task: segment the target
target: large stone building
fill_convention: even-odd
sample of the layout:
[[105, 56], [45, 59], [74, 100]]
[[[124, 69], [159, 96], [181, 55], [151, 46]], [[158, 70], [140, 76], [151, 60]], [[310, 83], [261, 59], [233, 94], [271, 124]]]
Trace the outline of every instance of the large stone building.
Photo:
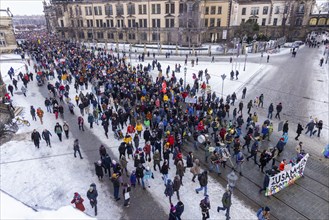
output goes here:
[[5, 9], [0, 9], [0, 53], [7, 53], [13, 51], [17, 46], [15, 37], [14, 33], [12, 17], [13, 17], [8, 7], [8, 9], [4, 10]]
[[[92, 0], [52, 0], [50, 5], [45, 4], [44, 10], [48, 26], [50, 32], [56, 31], [60, 36], [70, 39], [81, 41], [112, 42], [141, 43], [159, 43], [188, 46], [196, 46], [207, 41], [221, 41], [227, 32], [229, 16], [229, 5], [230, 0], [150, 0], [146, 1], [134, 0]], [[54, 17], [54, 12], [56, 16], [56, 23], [52, 22]]]
[[143, 0], [50, 0], [50, 6], [45, 3], [44, 9], [48, 31], [57, 33], [64, 38], [78, 41], [111, 42], [122, 42], [136, 44], [155, 43], [179, 45], [192, 47], [207, 42], [218, 42], [230, 40], [236, 35], [242, 23], [252, 21], [260, 26], [259, 32], [273, 39], [286, 35], [296, 39], [304, 36], [309, 25], [310, 13], [316, 0]]

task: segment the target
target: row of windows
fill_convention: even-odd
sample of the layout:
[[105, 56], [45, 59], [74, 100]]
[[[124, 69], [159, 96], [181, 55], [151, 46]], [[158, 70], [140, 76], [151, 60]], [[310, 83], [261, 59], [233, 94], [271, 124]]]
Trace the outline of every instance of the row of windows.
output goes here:
[[216, 21], [216, 25], [215, 23], [215, 19], [213, 18], [209, 18], [211, 19], [205, 19], [205, 27], [220, 27], [221, 25], [221, 19], [217, 19]]
[[[117, 19], [115, 24], [114, 25], [115, 20], [111, 19], [106, 19], [106, 23], [105, 21], [104, 23], [102, 19], [96, 19], [95, 22], [91, 19], [87, 19], [86, 22], [86, 27], [90, 28], [91, 27], [95, 27], [99, 28], [106, 27], [112, 28], [115, 27], [119, 28], [126, 27], [123, 19]], [[143, 28], [148, 28], [147, 19], [128, 19], [127, 27], [130, 28], [138, 27]], [[167, 18], [165, 21], [165, 27], [167, 28], [171, 28], [175, 26], [175, 19], [173, 18]], [[76, 20], [78, 21], [71, 20], [71, 27], [84, 27], [83, 22], [83, 20]], [[152, 26], [150, 27], [156, 28], [161, 27], [161, 19], [153, 19], [151, 20]], [[64, 27], [64, 21], [62, 20], [60, 21], [61, 27]]]
[[[273, 21], [273, 26], [277, 26], [278, 24], [278, 18], [274, 18]], [[266, 26], [266, 20], [268, 19], [264, 18], [263, 17], [261, 25], [264, 26]], [[259, 20], [254, 18], [250, 20], [254, 21], [253, 22], [257, 23], [257, 20]], [[242, 19], [242, 22], [245, 22], [245, 19]]]
[[[84, 7], [85, 11], [85, 15], [87, 16], [96, 15], [94, 16], [99, 16], [103, 15], [103, 6], [86, 6]], [[168, 14], [175, 14], [175, 4], [173, 3], [167, 3], [165, 6], [165, 13]], [[161, 4], [151, 4], [151, 13], [154, 14], [161, 14]], [[107, 3], [104, 7], [104, 11], [105, 15], [109, 16], [113, 15], [113, 5]], [[127, 4], [126, 7], [128, 16], [129, 15], [136, 15], [135, 4]], [[124, 13], [124, 9], [123, 4], [117, 4], [116, 6], [115, 4], [116, 11], [116, 15], [120, 16], [125, 14]], [[138, 5], [138, 14], [147, 14], [147, 6], [148, 5], [144, 4], [142, 5]], [[77, 16], [81, 16], [82, 14], [81, 7], [76, 5], [75, 10], [75, 15]], [[69, 13], [70, 17], [74, 17], [73, 9], [71, 6], [69, 9]], [[183, 10], [183, 4], [181, 4], [180, 7], [180, 12], [184, 11]], [[63, 14], [60, 8], [58, 13], [62, 16]]]
[[[160, 34], [155, 32], [151, 34], [151, 37], [154, 42], [155, 41], [160, 40]], [[104, 39], [104, 32], [96, 32], [95, 34], [95, 38], [98, 39]], [[129, 33], [125, 36], [130, 40], [135, 40], [136, 38], [136, 34], [134, 33]], [[147, 40], [147, 33], [143, 32], [139, 34], [140, 39], [143, 40]], [[85, 39], [85, 33], [83, 32], [78, 32], [77, 34], [80, 39]], [[115, 37], [114, 33], [107, 33], [107, 39], [115, 39]], [[86, 39], [93, 39], [93, 34], [92, 32], [88, 32], [86, 37], [88, 38]], [[124, 33], [118, 33], [118, 36], [117, 36], [119, 40], [123, 40], [124, 38]], [[65, 33], [63, 32], [62, 31], [62, 36], [65, 37]], [[0, 42], [0, 47], [1, 45], [1, 40]]]
[[[213, 6], [209, 7], [205, 7], [205, 14], [207, 15], [212, 14], [210, 15], [218, 14], [222, 14], [222, 7], [220, 6], [216, 7], [218, 6]], [[216, 9], [217, 7], [217, 11]]]
[[[251, 15], [259, 15], [259, 13], [260, 7], [251, 7], [250, 14]], [[263, 15], [267, 15], [269, 12], [269, 6], [264, 6], [263, 9], [262, 13]], [[274, 14], [279, 14], [280, 12], [280, 6], [275, 6], [274, 10]], [[285, 6], [284, 9], [283, 13], [285, 14], [288, 13], [289, 6]], [[247, 12], [247, 8], [242, 8], [242, 15], [246, 15]]]

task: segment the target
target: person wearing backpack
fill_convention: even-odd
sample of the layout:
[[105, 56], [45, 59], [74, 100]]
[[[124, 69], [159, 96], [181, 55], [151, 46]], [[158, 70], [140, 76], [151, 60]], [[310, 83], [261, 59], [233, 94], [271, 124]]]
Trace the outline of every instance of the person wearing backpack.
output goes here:
[[206, 220], [206, 219], [210, 218], [209, 211], [211, 207], [210, 204], [209, 196], [207, 195], [205, 195], [205, 198], [200, 201], [200, 205], [199, 203], [202, 213], [202, 220]]
[[256, 215], [258, 220], [268, 220], [270, 215], [270, 208], [266, 206], [261, 208], [257, 211]]
[[223, 194], [222, 201], [223, 207], [218, 206], [217, 208], [217, 212], [219, 212], [221, 210], [225, 211], [226, 209], [226, 218], [227, 220], [230, 219], [230, 208], [232, 203], [231, 202], [231, 192], [229, 188], [226, 188], [226, 192]]
[[200, 188], [195, 189], [195, 190], [198, 195], [199, 191], [204, 190], [204, 196], [208, 195], [207, 194], [207, 190], [208, 178], [208, 173], [207, 171], [203, 171], [202, 173], [198, 175], [199, 185], [200, 183]]

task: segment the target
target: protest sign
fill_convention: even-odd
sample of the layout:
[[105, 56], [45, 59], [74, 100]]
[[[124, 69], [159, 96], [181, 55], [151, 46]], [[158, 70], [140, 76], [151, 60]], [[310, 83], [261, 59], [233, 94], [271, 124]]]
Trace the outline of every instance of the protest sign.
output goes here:
[[265, 196], [269, 196], [274, 194], [278, 192], [292, 184], [303, 175], [303, 174], [309, 154], [306, 154], [300, 161], [289, 169], [287, 170], [282, 171], [279, 173], [271, 177], [270, 178], [269, 184], [267, 189], [266, 190]]

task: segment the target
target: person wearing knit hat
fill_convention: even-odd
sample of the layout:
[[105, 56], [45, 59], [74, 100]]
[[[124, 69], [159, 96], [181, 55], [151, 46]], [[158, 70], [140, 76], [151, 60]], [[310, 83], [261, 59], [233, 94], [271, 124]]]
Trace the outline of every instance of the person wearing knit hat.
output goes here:
[[119, 193], [120, 186], [120, 182], [117, 174], [115, 173], [113, 173], [111, 179], [112, 184], [113, 182], [114, 193], [114, 197], [116, 200], [116, 201], [120, 200]]
[[90, 200], [90, 204], [92, 208], [95, 208], [95, 216], [97, 216], [97, 201], [98, 193], [96, 188], [96, 184], [94, 183], [93, 182], [90, 186], [89, 190], [87, 192], [87, 198]]

